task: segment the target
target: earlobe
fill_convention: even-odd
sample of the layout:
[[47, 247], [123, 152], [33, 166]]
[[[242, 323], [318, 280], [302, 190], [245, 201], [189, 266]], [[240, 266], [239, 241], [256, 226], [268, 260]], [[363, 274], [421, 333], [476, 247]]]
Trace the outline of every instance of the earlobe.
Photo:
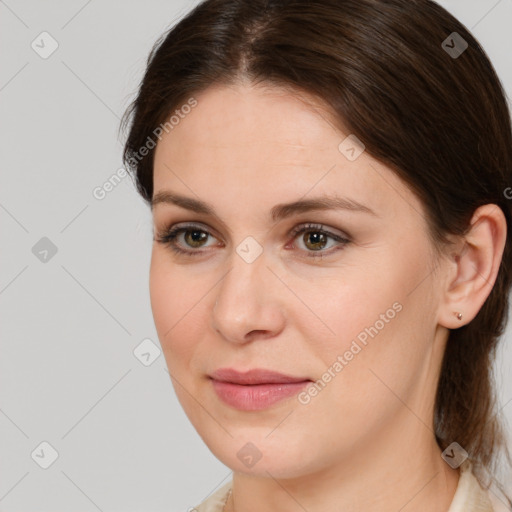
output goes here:
[[496, 280], [506, 241], [507, 226], [505, 217], [502, 210], [496, 204], [487, 204], [478, 208], [472, 217], [470, 229], [462, 241], [462, 248], [452, 255], [452, 270], [446, 280], [440, 312], [439, 323], [446, 328], [455, 329], [470, 322], [476, 316], [488, 297]]

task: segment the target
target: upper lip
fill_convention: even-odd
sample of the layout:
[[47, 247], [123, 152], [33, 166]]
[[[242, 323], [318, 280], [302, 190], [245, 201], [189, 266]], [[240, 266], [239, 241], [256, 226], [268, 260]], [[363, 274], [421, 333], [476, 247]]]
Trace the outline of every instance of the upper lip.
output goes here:
[[232, 368], [220, 368], [209, 375], [213, 380], [245, 385], [250, 385], [272, 383], [280, 384], [285, 383], [290, 383], [301, 382], [311, 380], [305, 377], [295, 377], [287, 375], [267, 369], [258, 368], [249, 370], [244, 372], [240, 372]]

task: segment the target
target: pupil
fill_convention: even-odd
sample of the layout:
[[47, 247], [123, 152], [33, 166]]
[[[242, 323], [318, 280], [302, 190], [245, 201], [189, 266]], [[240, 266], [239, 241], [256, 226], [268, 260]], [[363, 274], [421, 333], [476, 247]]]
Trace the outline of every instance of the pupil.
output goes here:
[[314, 232], [310, 232], [307, 236], [312, 240], [312, 244], [314, 245], [318, 244], [322, 244], [322, 248], [324, 244], [321, 242], [325, 242], [325, 235], [322, 233]]
[[201, 242], [207, 235], [207, 234], [201, 231], [197, 230], [193, 231], [189, 231], [189, 235], [192, 240], [193, 243]]

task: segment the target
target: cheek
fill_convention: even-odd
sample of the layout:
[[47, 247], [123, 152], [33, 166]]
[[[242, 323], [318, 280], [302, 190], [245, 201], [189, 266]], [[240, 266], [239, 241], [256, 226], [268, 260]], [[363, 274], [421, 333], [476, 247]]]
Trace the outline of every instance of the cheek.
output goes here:
[[[155, 325], [167, 367], [177, 399], [196, 430], [203, 432], [206, 428], [203, 423], [208, 423], [208, 418], [204, 419], [204, 412], [193, 397], [201, 395], [202, 388], [198, 386], [197, 373], [204, 373], [205, 368], [194, 366], [194, 362], [197, 358], [199, 342], [204, 336], [205, 322], [198, 317], [204, 313], [205, 304], [200, 299], [208, 291], [198, 287], [198, 283], [190, 282], [190, 277], [176, 266], [170, 264], [164, 252], [157, 248], [152, 252], [149, 281], [151, 305]], [[200, 362], [206, 360], [199, 358]]]
[[299, 325], [317, 359], [322, 362], [317, 367], [337, 376], [330, 380], [338, 382], [343, 381], [344, 392], [357, 396], [369, 385], [369, 392], [373, 384], [382, 387], [370, 370], [374, 368], [375, 374], [381, 372], [389, 378], [403, 382], [428, 347], [420, 325], [428, 321], [428, 315], [425, 309], [425, 289], [419, 288], [410, 294], [420, 276], [425, 274], [425, 261], [410, 259], [398, 254], [382, 254], [379, 260], [341, 271], [335, 279], [313, 280], [314, 286], [307, 285], [308, 291], [303, 286], [299, 295], [307, 297], [307, 302], [313, 312], [295, 316], [295, 320]]
[[151, 260], [149, 281], [151, 308], [156, 329], [170, 371], [179, 369], [184, 362], [190, 359], [194, 347], [193, 340], [200, 340], [199, 331], [204, 324], [197, 317], [202, 306], [200, 300], [203, 293], [192, 285], [186, 283], [183, 275], [176, 266], [171, 266], [160, 249], [154, 249]]
[[[313, 400], [319, 409], [326, 410], [335, 405], [333, 411], [340, 423], [357, 435], [365, 425], [379, 424], [400, 408], [401, 403], [397, 396], [405, 400], [411, 396], [421, 379], [426, 379], [431, 349], [428, 328], [433, 319], [426, 307], [429, 302], [428, 283], [410, 293], [425, 273], [425, 266], [397, 261], [396, 265], [388, 267], [387, 272], [374, 273], [369, 281], [340, 281], [326, 289], [327, 300], [316, 296], [316, 308], [322, 319], [336, 333], [323, 337], [322, 342], [311, 343], [319, 360], [323, 362], [323, 373], [317, 375], [318, 393]], [[312, 327], [303, 322], [303, 328], [312, 333]]]
[[307, 335], [312, 348], [315, 346], [330, 358], [350, 349], [352, 340], [357, 339], [362, 347], [375, 330], [372, 326], [376, 325], [378, 333], [386, 331], [400, 313], [396, 310], [401, 309], [400, 301], [402, 294], [399, 287], [399, 279], [388, 271], [366, 271], [360, 267], [342, 269], [338, 272], [332, 271], [327, 279], [315, 277], [308, 282], [288, 282], [290, 288], [295, 289], [298, 295], [304, 298], [305, 306], [299, 303], [295, 308], [294, 321], [301, 325], [300, 330]]
[[161, 343], [165, 342], [162, 336], [173, 324], [173, 316], [172, 312], [176, 312], [176, 295], [175, 291], [176, 285], [176, 279], [168, 271], [163, 259], [159, 254], [158, 249], [153, 249], [151, 260], [149, 279], [150, 299], [153, 316], [160, 339]]

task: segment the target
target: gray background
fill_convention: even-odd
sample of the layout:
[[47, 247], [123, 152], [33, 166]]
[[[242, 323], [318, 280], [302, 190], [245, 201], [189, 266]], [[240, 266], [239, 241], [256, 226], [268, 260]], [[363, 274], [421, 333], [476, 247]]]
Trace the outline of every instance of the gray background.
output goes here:
[[[128, 176], [100, 201], [92, 193], [120, 169], [122, 141], [117, 134], [120, 117], [137, 89], [149, 50], [156, 39], [197, 2], [162, 0], [117, 2], [113, 0], [32, 1], [0, 0], [0, 149], [3, 186], [0, 193], [0, 219], [2, 234], [0, 277], [0, 305], [2, 309], [0, 375], [0, 510], [9, 512], [112, 511], [184, 511], [203, 499], [231, 476], [231, 471], [212, 455], [188, 421], [176, 399], [162, 354], [146, 367], [133, 353], [141, 341], [160, 347], [150, 311], [148, 277], [151, 246], [151, 221], [150, 212], [136, 193]], [[512, 94], [512, 0], [461, 0], [439, 2], [470, 28], [488, 52], [511, 98]], [[512, 417], [512, 354], [510, 325], [496, 366], [501, 405], [510, 424]], [[45, 30], [59, 43], [56, 51], [44, 60], [30, 45]], [[51, 449], [42, 442], [50, 443], [59, 456], [46, 470], [39, 465], [51, 462]], [[52, 47], [47, 37], [43, 51]]]

